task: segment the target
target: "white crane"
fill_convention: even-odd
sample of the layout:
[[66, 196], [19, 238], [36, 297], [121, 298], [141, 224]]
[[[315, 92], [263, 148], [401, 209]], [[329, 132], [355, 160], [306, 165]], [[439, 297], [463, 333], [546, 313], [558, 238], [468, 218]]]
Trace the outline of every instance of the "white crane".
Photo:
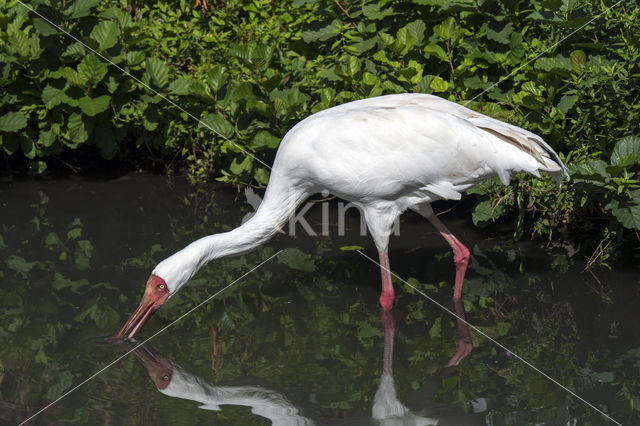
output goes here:
[[[380, 302], [383, 310], [389, 310], [393, 304], [394, 294], [387, 251], [391, 227], [396, 218], [409, 208], [416, 211], [432, 223], [453, 249], [456, 272], [453, 300], [460, 300], [469, 251], [433, 213], [429, 203], [439, 199], [460, 199], [462, 192], [490, 177], [498, 176], [503, 184], [508, 185], [511, 173], [526, 172], [539, 176], [539, 171], [547, 171], [560, 184], [563, 174], [568, 176], [564, 165], [552, 148], [538, 136], [526, 130], [497, 120], [436, 96], [424, 94], [398, 94], [359, 100], [324, 110], [308, 117], [293, 127], [284, 137], [278, 149], [264, 199], [253, 217], [234, 230], [201, 238], [159, 263], [150, 275], [141, 304], [115, 338], [133, 337], [152, 312], [174, 294], [204, 265], [214, 259], [248, 252], [271, 238], [295, 211], [296, 207], [310, 195], [325, 190], [357, 205], [364, 211], [365, 219], [379, 254], [382, 279]], [[471, 350], [470, 342], [465, 354]]]

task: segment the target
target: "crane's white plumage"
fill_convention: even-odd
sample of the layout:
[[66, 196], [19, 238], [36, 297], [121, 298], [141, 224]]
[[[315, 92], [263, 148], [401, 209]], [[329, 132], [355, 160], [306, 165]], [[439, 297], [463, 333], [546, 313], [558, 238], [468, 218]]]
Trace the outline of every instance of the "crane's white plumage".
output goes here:
[[[297, 124], [283, 138], [277, 153], [264, 199], [252, 218], [233, 231], [208, 236], [198, 240], [158, 264], [152, 273], [143, 302], [118, 336], [122, 336], [129, 328], [134, 327], [131, 338], [139, 328], [138, 318], [147, 319], [149, 309], [156, 309], [190, 279], [197, 270], [212, 259], [246, 252], [261, 244], [275, 234], [302, 201], [312, 194], [326, 190], [359, 206], [364, 212], [366, 221], [379, 253], [382, 275], [381, 307], [386, 310], [391, 308], [394, 296], [387, 252], [388, 241], [392, 225], [399, 215], [407, 209], [413, 209], [429, 220], [452, 247], [456, 266], [454, 299], [459, 300], [470, 252], [433, 214], [429, 203], [439, 199], [460, 199], [462, 192], [488, 178], [497, 175], [504, 184], [508, 184], [512, 173], [527, 172], [538, 176], [540, 171], [547, 171], [560, 183], [567, 170], [559, 157], [539, 136], [520, 128], [497, 120], [436, 96], [421, 94], [398, 94], [355, 101], [316, 113]], [[471, 349], [470, 342], [458, 351], [463, 358]]]
[[209, 236], [195, 242], [157, 265], [152, 274], [164, 278], [172, 294], [203, 265], [211, 259], [249, 251], [271, 237], [293, 212], [298, 204], [311, 194], [326, 190], [363, 208], [369, 228], [380, 251], [386, 251], [390, 226], [405, 209], [425, 209], [424, 205], [438, 199], [460, 199], [462, 192], [496, 174], [507, 185], [512, 173], [527, 172], [539, 175], [539, 171], [547, 171], [559, 182], [566, 169], [556, 153], [539, 136], [520, 128], [497, 120], [436, 96], [421, 94], [398, 94], [355, 101], [319, 112], [301, 121], [286, 134], [278, 150], [264, 200], [253, 218], [237, 229], [226, 233]]

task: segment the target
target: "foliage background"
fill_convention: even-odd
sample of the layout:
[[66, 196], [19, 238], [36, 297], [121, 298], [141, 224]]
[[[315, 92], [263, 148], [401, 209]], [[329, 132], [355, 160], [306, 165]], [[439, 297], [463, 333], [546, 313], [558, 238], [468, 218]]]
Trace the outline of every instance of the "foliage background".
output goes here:
[[[17, 176], [29, 173], [40, 176], [63, 168], [86, 174], [97, 169], [121, 167], [187, 174], [195, 183], [210, 180], [264, 186], [268, 181], [268, 168], [280, 140], [289, 128], [309, 114], [347, 101], [389, 93], [414, 92], [433, 93], [541, 134], [569, 165], [573, 180], [558, 194], [549, 178], [518, 177], [510, 188], [491, 181], [475, 189], [474, 223], [482, 226], [504, 215], [517, 223], [515, 236], [553, 236], [554, 229], [601, 264], [639, 242], [640, 214], [639, 166], [640, 81], [640, 9], [635, 1], [623, 1], [591, 23], [614, 2], [567, 0], [513, 1], [458, 0], [372, 1], [222, 1], [203, 6], [187, 1], [139, 2], [86, 0], [68, 2], [45, 0], [27, 4], [115, 64], [109, 65], [72, 38], [54, 28], [15, 1], [3, 2], [0, 11], [1, 40], [0, 59], [0, 155], [5, 173]], [[163, 96], [144, 88], [148, 84]]]

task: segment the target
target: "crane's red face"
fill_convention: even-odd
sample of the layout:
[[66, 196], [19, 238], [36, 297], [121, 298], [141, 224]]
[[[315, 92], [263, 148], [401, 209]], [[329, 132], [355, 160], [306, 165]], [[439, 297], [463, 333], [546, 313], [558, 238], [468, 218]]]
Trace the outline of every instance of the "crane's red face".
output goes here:
[[132, 338], [151, 315], [155, 311], [162, 306], [169, 296], [169, 291], [165, 282], [163, 279], [152, 274], [147, 282], [144, 294], [139, 306], [135, 312], [131, 316], [120, 331], [113, 339], [121, 339], [131, 330], [127, 337]]

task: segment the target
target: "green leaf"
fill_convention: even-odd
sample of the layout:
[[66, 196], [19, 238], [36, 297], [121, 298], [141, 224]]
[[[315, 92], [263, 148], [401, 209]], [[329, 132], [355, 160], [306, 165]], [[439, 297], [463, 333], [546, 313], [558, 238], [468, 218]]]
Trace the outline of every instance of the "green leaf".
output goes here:
[[535, 96], [542, 96], [543, 92], [542, 93], [542, 88], [536, 84], [537, 83], [530, 81], [526, 81], [528, 82], [523, 83], [521, 87], [522, 90], [529, 93], [534, 95]]
[[156, 105], [152, 104], [147, 104], [142, 116], [143, 120], [143, 125], [147, 131], [154, 131], [158, 126], [159, 122], [159, 118], [158, 109]]
[[74, 256], [75, 258], [75, 264], [78, 269], [82, 271], [90, 268], [90, 262], [92, 255], [93, 251], [93, 247], [89, 240], [78, 240]]
[[464, 85], [469, 88], [474, 89], [483, 89], [491, 85], [487, 82], [484, 82], [478, 75], [474, 75], [474, 76], [468, 78], [464, 80]]
[[19, 256], [14, 255], [10, 255], [5, 259], [5, 263], [8, 268], [24, 276], [35, 266], [37, 262], [28, 262], [23, 258]]
[[177, 95], [187, 95], [191, 94], [191, 80], [181, 78], [176, 80], [172, 81], [167, 90], [172, 94]]
[[198, 127], [205, 127], [226, 138], [230, 138], [234, 133], [234, 129], [232, 125], [223, 117], [215, 113], [207, 114], [201, 118], [201, 122]]
[[124, 10], [117, 7], [112, 7], [99, 14], [99, 17], [105, 19], [114, 19], [118, 24], [122, 28], [126, 28], [132, 25], [133, 21], [131, 15]]
[[439, 338], [441, 335], [441, 317], [437, 317], [429, 331], [429, 337], [432, 338]]
[[27, 118], [20, 112], [9, 112], [0, 117], [0, 131], [9, 132], [16, 132], [26, 127], [27, 123]]
[[615, 377], [613, 372], [595, 372], [590, 374], [590, 377], [595, 381], [602, 383], [609, 383], [613, 381]]
[[32, 22], [33, 22], [34, 27], [39, 34], [43, 36], [47, 36], [55, 34], [59, 32], [57, 28], [50, 24], [46, 21], [38, 17], [34, 17]]
[[52, 287], [57, 291], [61, 290], [65, 288], [70, 287], [73, 292], [80, 293], [76, 290], [86, 287], [90, 287], [91, 285], [87, 279], [73, 280], [66, 278], [59, 273], [55, 273], [53, 282], [52, 283]]
[[449, 85], [448, 81], [443, 80], [440, 76], [435, 76], [433, 80], [431, 81], [430, 86], [435, 92], [444, 92], [448, 90], [450, 86]]
[[449, 17], [440, 24], [435, 26], [433, 29], [434, 33], [439, 36], [443, 40], [450, 40], [455, 34], [455, 29], [456, 25], [454, 17]]
[[40, 37], [38, 34], [32, 33], [30, 39], [30, 58], [33, 62], [34, 61], [40, 58], [41, 53], [45, 51], [40, 46]]
[[69, 118], [68, 123], [68, 127], [70, 136], [72, 141], [78, 143], [84, 142], [88, 139], [90, 127], [83, 117], [81, 113], [72, 113]]
[[15, 50], [21, 57], [25, 57], [29, 55], [30, 51], [29, 42], [29, 37], [28, 32], [18, 30], [10, 34], [9, 38], [11, 45]]
[[312, 272], [316, 269], [313, 256], [307, 254], [296, 248], [285, 248], [277, 258], [279, 262], [284, 264], [288, 266], [289, 268], [308, 272]]
[[[410, 60], [405, 68], [401, 68], [396, 70], [396, 74], [400, 76], [399, 80], [404, 81], [408, 81], [413, 84], [417, 84], [422, 78], [423, 74], [422, 66], [418, 62], [414, 60]], [[448, 82], [447, 87], [448, 89]]]
[[65, 58], [69, 57], [74, 58], [74, 57], [80, 60], [86, 56], [86, 50], [83, 44], [79, 42], [76, 42], [69, 45], [62, 54], [61, 56]]
[[63, 90], [55, 88], [48, 83], [43, 90], [41, 97], [47, 109], [51, 109], [56, 106], [63, 102], [66, 97]]
[[503, 29], [498, 32], [493, 30], [486, 25], [486, 31], [487, 39], [503, 44], [510, 44], [510, 37], [513, 32], [513, 26], [511, 22], [508, 22], [503, 28]]
[[316, 41], [325, 41], [339, 34], [340, 32], [340, 23], [338, 20], [334, 20], [333, 22], [326, 26], [316, 31], [302, 31], [302, 38], [306, 43], [310, 43]]
[[622, 204], [617, 200], [613, 200], [605, 206], [624, 227], [630, 229], [640, 229], [640, 204], [632, 203]]
[[364, 250], [364, 247], [356, 245], [347, 245], [349, 246], [344, 246], [340, 247], [340, 250], [345, 251], [351, 251]]
[[577, 95], [564, 95], [560, 100], [557, 105], [558, 110], [565, 114], [572, 108], [575, 103], [575, 102], [578, 97]]
[[597, 180], [602, 182], [610, 180], [610, 174], [606, 171], [607, 163], [601, 160], [594, 160], [592, 161], [570, 166], [569, 169], [571, 177], [575, 179], [582, 179]]
[[52, 78], [64, 78], [73, 85], [78, 87], [82, 87], [86, 84], [87, 80], [86, 78], [81, 78], [75, 70], [69, 67], [63, 67], [50, 74]]
[[514, 31], [510, 36], [509, 49], [509, 56], [513, 64], [519, 64], [521, 59], [525, 54], [525, 44], [522, 35]]
[[238, 159], [234, 159], [230, 165], [229, 169], [232, 173], [236, 175], [240, 175], [247, 171], [251, 170], [252, 166], [252, 161], [251, 157], [244, 157], [244, 159], [239, 162]]
[[565, 57], [557, 55], [559, 56], [552, 58], [543, 57], [536, 60], [535, 65], [535, 69], [550, 72], [566, 72], [572, 70], [572, 66], [570, 61]]
[[343, 67], [344, 74], [351, 77], [355, 76], [355, 75], [361, 68], [361, 63], [359, 59], [357, 57], [353, 56], [349, 56], [346, 62]]
[[114, 46], [118, 41], [120, 34], [120, 29], [117, 23], [110, 21], [100, 21], [93, 29], [89, 36], [98, 42], [101, 50], [105, 50], [110, 48]]
[[417, 20], [412, 22], [411, 22], [405, 26], [407, 34], [412, 39], [414, 44], [421, 44], [423, 40], [426, 27], [425, 23], [421, 20]]
[[68, 371], [61, 371], [58, 375], [57, 383], [51, 386], [47, 390], [46, 397], [51, 400], [56, 399], [65, 391], [71, 387], [73, 378], [73, 374]]
[[30, 138], [26, 136], [21, 135], [21, 146], [23, 153], [25, 157], [31, 159], [35, 158], [36, 152], [35, 146], [33, 140]]
[[355, 49], [356, 53], [356, 54], [361, 55], [364, 53], [377, 46], [378, 41], [378, 37], [374, 37], [367, 39], [350, 45], [351, 48]]
[[146, 59], [146, 72], [153, 81], [156, 86], [160, 88], [164, 87], [168, 81], [168, 68], [163, 61], [155, 57], [151, 57]]
[[263, 44], [261, 44], [252, 49], [251, 54], [251, 61], [256, 68], [262, 69], [268, 66], [272, 59], [276, 49], [272, 46], [268, 46]]
[[585, 52], [581, 50], [576, 50], [571, 53], [569, 58], [571, 66], [574, 71], [578, 72], [584, 69], [586, 65], [587, 59]]
[[[374, 86], [379, 83], [379, 80], [377, 76], [368, 72], [364, 72], [361, 79], [362, 83], [366, 85], [367, 86]], [[332, 99], [328, 99], [329, 102]]]
[[253, 148], [262, 148], [264, 147], [273, 149], [277, 147], [280, 142], [280, 138], [274, 136], [267, 131], [263, 130], [257, 132], [253, 138], [250, 146]]
[[72, 19], [84, 17], [88, 16], [91, 8], [97, 6], [101, 0], [74, 0], [70, 5], [63, 13]]
[[258, 183], [262, 185], [266, 185], [268, 183], [269, 179], [269, 171], [262, 167], [255, 169], [254, 176], [254, 178]]
[[20, 139], [18, 135], [14, 133], [10, 133], [4, 135], [0, 133], [0, 143], [4, 152], [9, 155], [10, 155], [16, 152], [20, 145]]
[[382, 10], [380, 9], [380, 5], [376, 3], [371, 4], [366, 4], [362, 6], [362, 12], [365, 17], [372, 20], [380, 20], [386, 17], [394, 14], [393, 8], [386, 8]]
[[235, 45], [230, 49], [229, 53], [234, 56], [241, 60], [245, 65], [251, 65], [252, 48], [250, 46], [242, 44], [244, 45]]
[[406, 90], [401, 86], [389, 80], [385, 80], [382, 84], [382, 87], [386, 92], [391, 93], [404, 93]]
[[480, 226], [484, 224], [493, 218], [493, 210], [491, 202], [487, 200], [482, 201], [476, 205], [472, 214], [472, 220], [475, 226]]
[[616, 144], [612, 152], [610, 162], [614, 165], [620, 164], [624, 160], [632, 156], [632, 161], [640, 161], [640, 137], [634, 136], [626, 136], [619, 140]]
[[219, 65], [215, 65], [207, 74], [207, 81], [212, 90], [216, 92], [221, 89], [221, 87], [226, 83], [225, 67]]
[[133, 66], [137, 65], [141, 63], [145, 60], [145, 55], [144, 51], [136, 50], [135, 51], [131, 51], [127, 52], [126, 56], [126, 60], [129, 65]]
[[443, 61], [448, 62], [449, 60], [447, 53], [446, 53], [442, 47], [436, 44], [427, 44], [429, 45], [425, 46], [424, 51], [430, 55], [434, 56]]
[[91, 98], [87, 96], [82, 97], [78, 101], [78, 105], [84, 114], [88, 116], [92, 117], [98, 114], [107, 110], [110, 104], [111, 97], [107, 95], [103, 95], [96, 98]]
[[107, 72], [107, 65], [96, 56], [90, 53], [83, 58], [77, 69], [78, 77], [83, 84], [89, 84], [89, 86], [94, 86], [103, 79]]
[[41, 130], [39, 133], [39, 137], [38, 142], [43, 145], [42, 146], [46, 147], [50, 147], [54, 144], [57, 139], [57, 137], [54, 131], [50, 129], [51, 130]]

